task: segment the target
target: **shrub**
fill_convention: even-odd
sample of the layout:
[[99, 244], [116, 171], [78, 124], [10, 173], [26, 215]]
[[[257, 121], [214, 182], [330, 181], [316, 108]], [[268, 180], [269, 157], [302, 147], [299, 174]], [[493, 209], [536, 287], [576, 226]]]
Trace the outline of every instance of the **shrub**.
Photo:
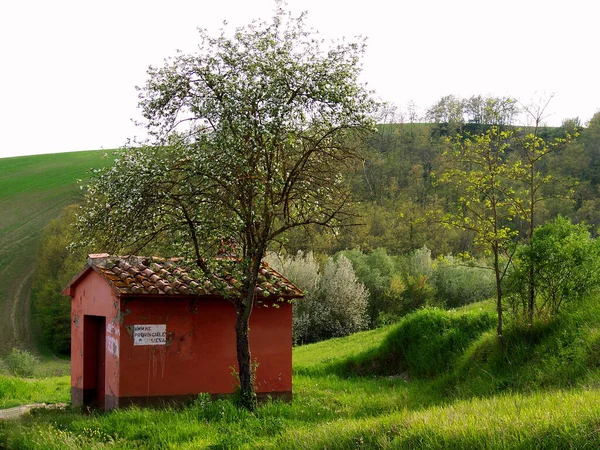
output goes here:
[[535, 296], [535, 313], [537, 317], [551, 316], [559, 313], [564, 304], [581, 299], [600, 285], [600, 241], [592, 238], [585, 224], [572, 224], [569, 219], [559, 216], [534, 230], [530, 244], [520, 248], [514, 261], [514, 267], [507, 280], [507, 289], [510, 294], [511, 306], [516, 315], [526, 314], [531, 279], [529, 275], [530, 265], [534, 268], [533, 277]]
[[293, 341], [297, 343], [316, 340], [317, 331], [324, 316], [324, 306], [320, 302], [318, 290], [320, 282], [319, 264], [315, 259], [312, 252], [304, 253], [300, 251], [292, 257], [269, 253], [266, 259], [273, 268], [283, 274], [304, 292], [304, 297], [294, 302], [293, 307]]
[[32, 377], [39, 362], [38, 358], [25, 350], [20, 350], [16, 348], [13, 348], [10, 354], [5, 357], [5, 363], [9, 371], [16, 376], [25, 377]]
[[320, 298], [323, 304], [327, 306], [327, 319], [324, 324], [326, 337], [343, 336], [368, 328], [367, 308], [369, 293], [363, 284], [357, 279], [350, 261], [344, 255], [340, 255], [336, 260], [330, 258], [325, 265], [319, 291]]
[[269, 253], [267, 260], [271, 266], [282, 273], [304, 291], [305, 297], [294, 302], [293, 323], [293, 338], [295, 343], [305, 343], [314, 342], [336, 336], [344, 336], [366, 328], [368, 324], [367, 308], [369, 293], [363, 284], [357, 279], [350, 261], [341, 254], [337, 259], [331, 258], [327, 260], [322, 274], [319, 273], [319, 265], [314, 258], [312, 251], [306, 254], [299, 252], [295, 257], [279, 256]]
[[386, 248], [378, 248], [369, 254], [366, 254], [359, 250], [346, 251], [341, 253], [351, 261], [357, 277], [364, 285], [369, 292], [368, 312], [369, 318], [372, 323], [376, 322], [381, 314], [396, 314], [397, 312], [400, 296], [404, 289], [404, 285], [401, 274], [393, 257], [387, 254]]
[[403, 316], [420, 308], [426, 306], [432, 306], [435, 297], [433, 288], [431, 286], [428, 282], [428, 277], [422, 274], [422, 275], [413, 276], [409, 275], [406, 280], [406, 286], [401, 296], [396, 312], [397, 316]]
[[483, 312], [460, 314], [435, 308], [425, 308], [407, 315], [395, 326], [391, 328], [380, 346], [352, 356], [333, 366], [333, 370], [341, 376], [352, 374], [373, 376], [378, 375], [398, 375], [407, 373], [412, 377], [432, 377], [449, 371], [455, 366], [469, 346], [484, 333], [493, 328], [495, 321], [495, 315]]
[[408, 267], [408, 275], [417, 278], [422, 276], [429, 277], [433, 274], [433, 262], [431, 258], [431, 251], [425, 246], [417, 250], [416, 250], [409, 255], [407, 263]]

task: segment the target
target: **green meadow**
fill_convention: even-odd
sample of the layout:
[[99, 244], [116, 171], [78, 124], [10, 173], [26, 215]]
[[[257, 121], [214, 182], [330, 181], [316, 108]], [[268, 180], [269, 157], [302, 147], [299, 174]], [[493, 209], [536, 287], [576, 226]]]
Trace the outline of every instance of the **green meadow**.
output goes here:
[[99, 168], [111, 160], [107, 156], [111, 151], [86, 151], [79, 152], [17, 157], [0, 159], [0, 307], [4, 313], [0, 317], [0, 355], [5, 354], [13, 347], [34, 349], [31, 331], [29, 294], [39, 240], [44, 226], [57, 216], [65, 206], [77, 202], [81, 195], [78, 180], [88, 178], [92, 168]]
[[[410, 314], [395, 325], [294, 348], [294, 399], [292, 403], [266, 402], [254, 414], [236, 407], [232, 400], [211, 400], [205, 394], [186, 407], [169, 406], [155, 409], [127, 408], [106, 413], [86, 412], [69, 407], [63, 410], [35, 410], [20, 419], [0, 422], [0, 443], [10, 449], [92, 449], [113, 448], [136, 449], [262, 448], [269, 449], [349, 449], [364, 448], [493, 449], [510, 448], [533, 449], [594, 448], [600, 447], [600, 374], [598, 359], [600, 352], [600, 303], [594, 298], [552, 321], [526, 330], [511, 323], [506, 329], [507, 352], [501, 355], [495, 344], [492, 315], [486, 302], [456, 311], [426, 309]], [[23, 401], [29, 397], [18, 389], [40, 391], [31, 401], [68, 401], [68, 379], [64, 377], [39, 378], [24, 382], [3, 376], [0, 380], [0, 401], [8, 406], [13, 388], [5, 388], [10, 382], [23, 387], [15, 390]], [[428, 363], [437, 352], [435, 367]]]

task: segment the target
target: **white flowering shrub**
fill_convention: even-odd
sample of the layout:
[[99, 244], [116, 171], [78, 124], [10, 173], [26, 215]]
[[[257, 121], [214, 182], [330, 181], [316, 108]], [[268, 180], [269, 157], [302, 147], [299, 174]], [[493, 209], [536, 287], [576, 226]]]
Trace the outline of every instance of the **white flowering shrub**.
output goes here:
[[295, 301], [293, 308], [293, 336], [294, 342], [307, 342], [318, 339], [309, 339], [320, 326], [319, 321], [323, 315], [322, 310], [324, 306], [319, 304], [318, 291], [321, 276], [319, 272], [319, 265], [311, 252], [305, 254], [301, 251], [295, 256], [281, 256], [274, 253], [269, 253], [266, 258], [271, 267], [285, 276], [304, 292], [304, 298]]
[[350, 261], [345, 256], [341, 255], [335, 260], [329, 259], [325, 265], [320, 285], [319, 293], [322, 304], [327, 305], [327, 321], [323, 324], [326, 337], [347, 335], [367, 328], [368, 324], [367, 310], [369, 293], [363, 284], [357, 279]]
[[307, 343], [321, 340], [336, 336], [342, 336], [365, 329], [368, 325], [368, 319], [367, 310], [369, 293], [363, 284], [359, 282], [349, 260], [342, 255], [335, 260], [331, 257], [327, 260], [322, 274], [312, 252], [306, 253], [299, 252], [296, 256], [292, 257], [269, 254], [266, 259], [273, 268], [284, 275], [305, 292], [305, 297], [294, 302], [293, 318], [293, 337], [295, 343]]
[[408, 265], [408, 275], [413, 277], [417, 277], [426, 276], [427, 278], [431, 277], [432, 273], [434, 269], [433, 265], [433, 261], [431, 257], [431, 251], [425, 246], [417, 250], [416, 250], [409, 255], [407, 263]]

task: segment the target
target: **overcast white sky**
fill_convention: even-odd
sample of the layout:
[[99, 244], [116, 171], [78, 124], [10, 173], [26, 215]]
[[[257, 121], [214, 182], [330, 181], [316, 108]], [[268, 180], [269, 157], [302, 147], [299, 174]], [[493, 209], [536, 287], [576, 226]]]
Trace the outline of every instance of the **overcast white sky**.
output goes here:
[[[356, 2], [349, 0], [288, 0], [288, 8], [294, 12], [309, 11], [308, 22], [326, 38], [368, 36], [368, 48], [362, 77], [381, 99], [392, 102], [404, 110], [411, 99], [423, 111], [443, 96], [451, 94], [463, 97], [474, 95], [513, 96], [525, 102], [555, 94], [548, 110], [548, 125], [560, 124], [564, 118], [579, 117], [585, 124], [600, 107], [599, 43], [598, 26], [600, 4], [593, 0], [556, 1], [552, 0], [372, 0]], [[138, 118], [136, 85], [144, 85], [148, 64], [158, 65], [178, 49], [191, 53], [198, 42], [196, 28], [201, 27], [217, 32], [225, 19], [232, 26], [245, 25], [255, 18], [269, 19], [275, 6], [272, 0], [172, 0], [168, 1], [136, 0], [71, 1], [63, 0], [1, 0], [0, 5], [0, 157], [119, 147], [129, 138], [143, 133], [132, 124], [131, 118]]]

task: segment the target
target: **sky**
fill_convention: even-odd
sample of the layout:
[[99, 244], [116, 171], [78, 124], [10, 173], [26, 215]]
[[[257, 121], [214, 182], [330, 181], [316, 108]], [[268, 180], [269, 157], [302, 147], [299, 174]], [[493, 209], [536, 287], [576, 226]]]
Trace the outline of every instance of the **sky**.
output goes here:
[[[409, 102], [413, 102], [421, 114], [443, 96], [510, 96], [525, 104], [544, 102], [552, 98], [545, 113], [547, 125], [559, 125], [564, 119], [578, 117], [584, 125], [600, 108], [600, 89], [597, 24], [600, 6], [595, 0], [505, 0], [501, 2], [486, 0], [373, 0], [358, 2], [335, 0], [288, 0], [287, 8], [295, 14], [308, 11], [307, 23], [326, 40], [360, 35], [367, 37], [368, 46], [363, 62], [362, 79], [379, 99], [395, 104], [401, 114], [406, 112]], [[3, 0], [0, 4], [0, 157], [121, 147], [130, 138], [145, 135], [132, 121], [140, 119], [135, 87], [145, 84], [148, 65], [160, 65], [177, 51], [194, 52], [198, 41], [197, 28], [204, 28], [217, 34], [225, 19], [231, 27], [242, 26], [257, 18], [270, 19], [276, 4], [271, 0], [171, 1], [137, 0], [70, 1], [64, 0]]]

